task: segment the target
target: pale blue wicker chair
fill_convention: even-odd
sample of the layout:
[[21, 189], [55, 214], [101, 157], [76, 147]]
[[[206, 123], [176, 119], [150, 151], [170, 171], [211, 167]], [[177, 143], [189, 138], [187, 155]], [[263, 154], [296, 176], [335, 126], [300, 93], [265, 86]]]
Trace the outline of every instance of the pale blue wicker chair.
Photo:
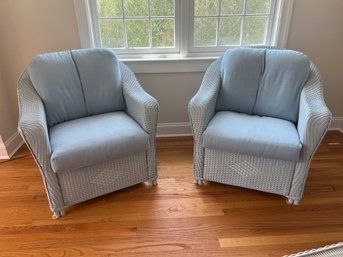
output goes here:
[[129, 68], [117, 59], [111, 50], [99, 49], [91, 49], [75, 50], [38, 55], [31, 60], [20, 79], [18, 87], [19, 106], [20, 110], [19, 131], [32, 154], [40, 170], [46, 190], [47, 196], [54, 218], [58, 218], [66, 213], [64, 208], [83, 201], [146, 181], [151, 185], [156, 185], [157, 173], [155, 155], [155, 140], [158, 110], [158, 102], [144, 91]]
[[241, 47], [227, 51], [224, 56], [210, 65], [204, 76], [202, 84], [199, 90], [189, 103], [189, 115], [194, 136], [194, 178], [196, 183], [201, 185], [204, 180], [212, 181], [281, 195], [287, 197], [290, 204], [298, 204], [303, 195], [304, 188], [312, 158], [327, 130], [331, 120], [331, 114], [324, 102], [320, 75], [314, 64], [302, 53], [286, 49], [260, 48], [245, 48]]

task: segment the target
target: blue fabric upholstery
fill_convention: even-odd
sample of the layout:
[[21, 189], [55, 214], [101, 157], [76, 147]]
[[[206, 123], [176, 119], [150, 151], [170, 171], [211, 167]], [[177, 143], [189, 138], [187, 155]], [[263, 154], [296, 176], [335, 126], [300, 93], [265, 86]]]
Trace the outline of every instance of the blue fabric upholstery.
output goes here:
[[125, 103], [122, 88], [122, 81], [119, 61], [111, 50], [96, 48], [94, 49], [85, 49], [45, 54], [34, 57], [29, 64], [28, 67], [30, 78], [36, 90], [43, 101], [45, 108], [48, 126], [52, 126], [62, 122], [97, 114], [116, 111], [120, 111], [125, 109]]
[[278, 118], [296, 122], [298, 115], [300, 93], [309, 76], [310, 70], [310, 62], [306, 55], [295, 51], [289, 50], [245, 48], [243, 47], [227, 51], [222, 58], [221, 67], [221, 73], [222, 81], [217, 100], [216, 111], [234, 111], [242, 113], [253, 114]]
[[297, 162], [299, 159], [302, 146], [295, 125], [291, 122], [284, 120], [275, 118], [255, 116], [227, 111], [223, 111], [217, 113], [209, 123], [207, 128], [203, 134], [203, 147], [213, 149], [230, 152], [257, 156], [261, 157], [277, 159]]
[[261, 79], [260, 85], [254, 109], [254, 114], [279, 118], [291, 121], [296, 122], [298, 117], [298, 113], [300, 96], [301, 91], [307, 80], [310, 73], [310, 61], [304, 54], [290, 50], [274, 50], [267, 50], [265, 60], [265, 70]]
[[61, 172], [83, 167], [119, 157], [147, 150], [149, 147], [149, 135], [129, 116], [123, 112], [112, 112], [69, 121], [54, 126], [49, 129], [51, 149], [52, 147], [51, 164], [54, 172]]
[[39, 55], [33, 58], [28, 65], [28, 71], [34, 87], [44, 104], [48, 126], [52, 126], [61, 122], [86, 116], [87, 114], [86, 107], [84, 101], [81, 84], [71, 55], [69, 51], [61, 52]]
[[76, 65], [80, 78], [81, 83], [83, 90], [88, 115], [100, 114], [101, 113], [124, 110], [125, 108], [124, 100], [122, 90], [122, 83], [120, 65], [118, 60], [112, 51], [105, 49], [96, 48], [92, 49], [72, 50], [71, 53]]
[[227, 51], [222, 58], [221, 68], [222, 84], [218, 96], [216, 109], [219, 111], [224, 110], [236, 111], [239, 112], [252, 114], [257, 94], [259, 87], [260, 79], [263, 73], [264, 67], [265, 49], [238, 48]]

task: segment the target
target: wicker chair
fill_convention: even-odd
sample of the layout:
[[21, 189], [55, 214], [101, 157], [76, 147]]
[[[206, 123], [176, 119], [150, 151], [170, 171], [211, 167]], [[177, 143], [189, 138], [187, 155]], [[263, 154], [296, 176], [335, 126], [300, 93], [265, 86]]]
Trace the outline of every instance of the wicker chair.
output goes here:
[[[204, 180], [212, 181], [281, 195], [288, 198], [288, 203], [297, 205], [302, 198], [310, 164], [313, 156], [327, 130], [331, 120], [331, 114], [323, 99], [322, 83], [319, 72], [315, 66], [304, 54], [290, 50], [264, 47], [258, 48], [242, 48], [227, 51], [224, 56], [217, 60], [208, 67], [199, 90], [189, 103], [189, 115], [194, 138], [194, 179], [196, 184], [201, 185]], [[291, 94], [291, 100], [284, 99]], [[286, 76], [287, 81], [281, 81]]]
[[64, 215], [66, 207], [86, 200], [146, 181], [151, 185], [155, 185], [157, 181], [157, 173], [155, 155], [155, 140], [158, 110], [158, 102], [144, 91], [129, 68], [119, 61], [111, 51], [104, 49], [83, 49], [39, 55], [33, 58], [21, 76], [18, 87], [18, 93], [20, 114], [19, 123], [19, 131], [32, 154], [40, 170], [50, 207], [53, 213], [53, 219]]

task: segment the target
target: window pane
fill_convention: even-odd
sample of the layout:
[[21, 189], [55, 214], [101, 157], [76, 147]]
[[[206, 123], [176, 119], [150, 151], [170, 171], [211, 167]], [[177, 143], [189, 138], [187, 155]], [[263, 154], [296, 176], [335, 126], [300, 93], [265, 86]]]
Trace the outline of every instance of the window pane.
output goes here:
[[265, 13], [269, 13], [270, 7], [270, 0], [247, 0], [246, 9], [246, 13], [248, 14]]
[[126, 20], [127, 39], [128, 47], [149, 47], [149, 39], [148, 24], [148, 20]]
[[199, 16], [214, 15], [218, 15], [218, 0], [195, 0], [194, 3], [195, 12], [195, 16]]
[[138, 1], [134, 0], [123, 0], [124, 2], [124, 7], [125, 13], [123, 14], [127, 17], [146, 16], [148, 16], [148, 0], [142, 0]]
[[195, 18], [194, 25], [194, 45], [197, 46], [214, 46], [216, 43], [216, 23], [217, 19], [215, 18]]
[[265, 34], [267, 22], [267, 17], [265, 16], [260, 16], [256, 17], [246, 17], [245, 20], [245, 26], [243, 36], [243, 44], [264, 44], [265, 42]]
[[243, 12], [243, 10], [244, 0], [222, 0], [221, 3], [221, 15], [236, 14], [242, 14]]
[[150, 0], [151, 10], [150, 8], [151, 16], [174, 16], [174, 0]]
[[119, 0], [97, 0], [98, 12], [99, 17], [115, 17], [122, 16], [121, 3], [121, 1]]
[[152, 46], [155, 47], [173, 47], [174, 45], [174, 20], [170, 19], [153, 19], [151, 20], [152, 32]]
[[124, 47], [122, 21], [120, 20], [103, 19], [99, 21], [101, 40], [101, 44], [103, 47], [114, 48], [120, 48]]
[[220, 18], [218, 44], [222, 46], [233, 45], [239, 45], [240, 43], [240, 36], [241, 32], [242, 18], [240, 17], [231, 17], [229, 18]]

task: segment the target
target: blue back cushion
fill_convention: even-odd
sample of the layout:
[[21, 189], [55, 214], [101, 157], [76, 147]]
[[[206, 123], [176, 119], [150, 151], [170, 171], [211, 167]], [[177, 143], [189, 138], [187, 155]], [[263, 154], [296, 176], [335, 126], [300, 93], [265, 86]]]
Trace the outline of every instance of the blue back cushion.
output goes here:
[[219, 111], [232, 111], [263, 116], [273, 117], [288, 120], [293, 122], [297, 122], [300, 93], [308, 78], [310, 73], [310, 62], [304, 54], [295, 51], [280, 49], [246, 48], [237, 48], [227, 51], [223, 56], [221, 69], [222, 83], [218, 96], [216, 109]]
[[80, 80], [82, 85], [87, 111], [89, 115], [98, 114], [108, 112], [124, 110], [125, 107], [122, 89], [122, 81], [119, 61], [111, 50], [103, 49], [98, 49], [71, 50], [71, 52], [80, 76]]
[[304, 54], [290, 50], [268, 50], [266, 53], [265, 70], [261, 80], [257, 97], [254, 109], [254, 114], [265, 116], [274, 117], [294, 122], [296, 122], [298, 117], [298, 111], [299, 107], [300, 95], [302, 89], [308, 79], [310, 72], [310, 63], [308, 58]]
[[78, 74], [71, 55], [69, 51], [52, 53], [35, 56], [30, 62], [28, 66], [28, 71], [33, 85], [43, 102], [45, 110], [48, 126], [52, 126], [61, 122], [78, 118], [83, 117], [87, 115], [86, 107], [84, 101], [81, 84], [79, 79]]
[[219, 111], [224, 111], [229, 110], [244, 113], [252, 114], [256, 97], [258, 91], [260, 78], [264, 69], [264, 63], [265, 49], [240, 48], [236, 48], [226, 52], [223, 57], [221, 67], [222, 84], [218, 96], [216, 109]]
[[39, 55], [33, 58], [28, 65], [28, 71], [34, 87], [44, 103], [47, 121], [49, 127], [62, 122], [101, 113], [125, 110], [125, 104], [122, 91], [122, 81], [119, 62], [111, 50], [99, 49], [83, 49]]

